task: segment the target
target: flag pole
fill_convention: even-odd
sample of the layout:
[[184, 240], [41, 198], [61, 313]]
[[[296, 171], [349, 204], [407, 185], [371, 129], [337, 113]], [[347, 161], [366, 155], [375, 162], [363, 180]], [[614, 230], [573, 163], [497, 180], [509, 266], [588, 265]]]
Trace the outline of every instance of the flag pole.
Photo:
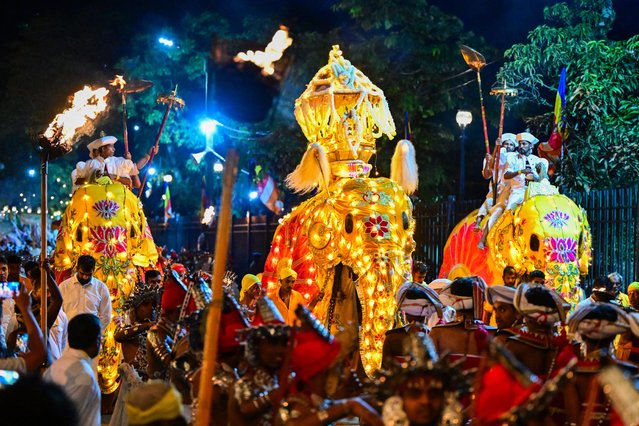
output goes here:
[[230, 234], [232, 223], [232, 201], [233, 189], [237, 176], [239, 156], [236, 148], [230, 148], [227, 153], [223, 177], [222, 197], [217, 229], [212, 285], [213, 296], [207, 317], [201, 378], [199, 383], [198, 402], [196, 418], [196, 426], [208, 426], [211, 414], [212, 396], [212, 379], [215, 373], [218, 348], [219, 327], [223, 304], [223, 279], [226, 271]]

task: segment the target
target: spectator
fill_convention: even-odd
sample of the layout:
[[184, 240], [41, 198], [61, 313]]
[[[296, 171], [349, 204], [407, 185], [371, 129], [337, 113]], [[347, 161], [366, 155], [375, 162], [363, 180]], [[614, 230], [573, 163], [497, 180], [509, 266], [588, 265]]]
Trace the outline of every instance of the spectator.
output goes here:
[[423, 284], [429, 269], [425, 263], [420, 261], [416, 261], [413, 265], [412, 270], [412, 281], [416, 283]]
[[0, 413], [2, 413], [2, 423], [8, 425], [26, 425], [79, 426], [77, 414], [73, 403], [58, 385], [44, 381], [39, 376], [33, 375], [22, 377], [12, 385], [0, 390]]
[[7, 257], [8, 265], [8, 281], [17, 281], [26, 286], [27, 290], [31, 292], [32, 288], [31, 285], [27, 277], [22, 274], [22, 258], [16, 254], [12, 254]]
[[[7, 336], [10, 331], [9, 328], [9, 323], [11, 319], [14, 314], [14, 303], [13, 299], [1, 299], [1, 313], [2, 317], [0, 322], [1, 328], [0, 332], [2, 335], [2, 341], [1, 345], [4, 346], [5, 342], [4, 336]], [[8, 260], [4, 257], [0, 256], [0, 282], [7, 282], [9, 273], [8, 266]]]
[[101, 395], [95, 374], [92, 368], [92, 359], [96, 357], [100, 350], [102, 336], [100, 319], [96, 315], [87, 313], [82, 313], [74, 316], [69, 322], [68, 333], [69, 348], [65, 350], [61, 357], [46, 371], [44, 377], [48, 380], [61, 386], [67, 395], [73, 402], [78, 414], [81, 426], [100, 426], [101, 421], [100, 417]]
[[145, 273], [145, 283], [152, 286], [161, 286], [162, 282], [162, 278], [161, 273], [157, 270], [150, 269], [152, 270], [147, 270]]
[[[30, 351], [22, 354], [14, 358], [0, 358], [0, 369], [17, 371], [21, 373], [36, 371], [44, 361], [46, 353], [42, 333], [33, 315], [31, 307], [31, 298], [27, 292], [25, 287], [21, 285], [19, 293], [15, 297], [15, 304], [22, 314], [28, 336], [29, 347]], [[4, 334], [0, 338], [4, 345]], [[7, 353], [0, 355], [5, 357]]]
[[599, 277], [595, 278], [592, 289], [592, 292], [590, 297], [582, 301], [577, 304], [577, 309], [585, 305], [591, 304], [595, 302], [613, 302], [615, 298], [616, 294], [613, 284], [608, 277], [604, 276]]
[[95, 259], [89, 255], [83, 255], [78, 258], [77, 265], [77, 271], [75, 275], [61, 283], [59, 287], [63, 298], [63, 309], [70, 322], [76, 315], [88, 313], [96, 315], [100, 320], [103, 332], [107, 328], [111, 320], [112, 311], [111, 300], [108, 288], [104, 283], [93, 276], [95, 268]]
[[539, 270], [534, 270], [529, 274], [529, 278], [531, 283], [541, 285], [545, 284], [545, 275], [543, 271]]
[[608, 275], [608, 279], [613, 283], [614, 288], [617, 295], [615, 299], [618, 304], [625, 307], [630, 306], [630, 303], [628, 295], [624, 293], [624, 284], [622, 275], [617, 272], [613, 272]]

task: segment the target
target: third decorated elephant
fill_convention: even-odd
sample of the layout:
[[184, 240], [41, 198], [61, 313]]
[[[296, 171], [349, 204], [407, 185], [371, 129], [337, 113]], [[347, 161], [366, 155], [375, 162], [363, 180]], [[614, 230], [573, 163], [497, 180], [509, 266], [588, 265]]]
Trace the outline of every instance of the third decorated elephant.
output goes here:
[[530, 272], [535, 269], [542, 270], [546, 276], [546, 283], [554, 288], [566, 299], [572, 303], [577, 303], [581, 297], [581, 290], [578, 285], [580, 276], [587, 274], [591, 255], [591, 235], [585, 212], [569, 198], [554, 191], [550, 185], [531, 183], [523, 204], [512, 210], [507, 210], [489, 231], [486, 248], [482, 250], [476, 247], [481, 235], [473, 231], [473, 224], [476, 217], [476, 210], [456, 225], [449, 237], [444, 250], [444, 258], [440, 273], [440, 277], [451, 277], [467, 275], [480, 275], [490, 284], [501, 283], [501, 277], [504, 266], [513, 266], [519, 273]]

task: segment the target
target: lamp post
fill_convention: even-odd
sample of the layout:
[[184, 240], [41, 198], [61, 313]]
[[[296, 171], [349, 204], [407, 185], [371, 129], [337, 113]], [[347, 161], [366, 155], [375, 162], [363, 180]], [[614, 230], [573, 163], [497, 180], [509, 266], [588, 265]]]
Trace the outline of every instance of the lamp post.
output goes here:
[[456, 117], [456, 121], [459, 126], [461, 130], [460, 137], [460, 153], [459, 176], [459, 200], [463, 200], [465, 195], [465, 145], [466, 139], [465, 130], [466, 126], [472, 122], [472, 115], [470, 111], [458, 110]]

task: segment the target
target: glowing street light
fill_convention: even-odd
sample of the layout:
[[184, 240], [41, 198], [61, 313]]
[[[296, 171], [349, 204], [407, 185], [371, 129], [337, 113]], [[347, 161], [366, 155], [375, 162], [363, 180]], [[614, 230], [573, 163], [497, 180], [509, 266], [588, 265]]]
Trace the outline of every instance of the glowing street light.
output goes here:
[[206, 135], [207, 139], [208, 138], [216, 132], [217, 124], [218, 124], [216, 120], [210, 119], [205, 119], [200, 122], [200, 129], [202, 133]]
[[463, 201], [465, 194], [465, 179], [466, 181], [465, 170], [466, 165], [465, 156], [465, 146], [466, 138], [465, 129], [472, 121], [472, 113], [469, 111], [459, 110], [456, 115], [456, 121], [461, 130], [460, 139], [460, 155], [459, 174], [460, 172], [459, 181], [459, 199]]
[[28, 172], [28, 176], [33, 177], [34, 177], [36, 173], [35, 169], [31, 168], [29, 170], [28, 168], [27, 174]]
[[150, 167], [148, 171], [148, 173], [151, 177], [152, 176], [156, 175], [157, 171], [155, 167]]
[[174, 43], [173, 40], [168, 39], [164, 37], [159, 37], [158, 40], [159, 43], [167, 47], [173, 47]]
[[134, 125], [133, 129], [135, 130], [133, 131], [138, 131], [140, 130], [140, 126], [138, 125]]
[[171, 174], [167, 174], [163, 176], [163, 181], [167, 183], [171, 183], [173, 180], [173, 176]]
[[251, 200], [255, 200], [258, 196], [258, 192], [256, 191], [253, 191], [249, 192], [249, 199]]
[[214, 163], [213, 168], [214, 172], [215, 172], [219, 173], [223, 171], [224, 167], [222, 163], [218, 161], [219, 162]]

